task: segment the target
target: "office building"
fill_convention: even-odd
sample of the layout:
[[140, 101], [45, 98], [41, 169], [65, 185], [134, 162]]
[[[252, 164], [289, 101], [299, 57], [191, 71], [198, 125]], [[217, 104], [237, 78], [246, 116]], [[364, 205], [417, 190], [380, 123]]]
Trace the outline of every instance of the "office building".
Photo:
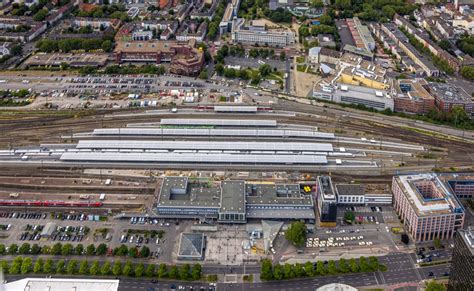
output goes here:
[[420, 79], [400, 79], [394, 81], [394, 85], [392, 89], [392, 94], [394, 101], [394, 112], [401, 112], [417, 114], [425, 114], [435, 108], [435, 101], [433, 96], [431, 96], [423, 86], [427, 84], [426, 80]]
[[443, 173], [438, 175], [441, 181], [443, 181], [450, 190], [455, 194], [458, 199], [474, 199], [474, 174], [470, 173]]
[[463, 228], [464, 220], [464, 209], [455, 195], [436, 174], [426, 173], [427, 174], [405, 175], [393, 176], [392, 189], [394, 196], [394, 208], [400, 217], [407, 231], [415, 242], [430, 241], [436, 239], [452, 239], [457, 229]]
[[386, 187], [379, 187], [382, 185], [375, 185], [367, 184], [369, 185], [353, 184], [336, 184], [335, 187], [338, 205], [364, 205], [368, 206], [373, 205], [391, 205], [393, 195], [384, 189]]
[[449, 112], [455, 107], [460, 107], [464, 109], [466, 113], [470, 116], [474, 113], [474, 104], [472, 100], [470, 95], [462, 88], [451, 84], [441, 83], [428, 83], [425, 87], [430, 94], [434, 96], [435, 100], [435, 105], [440, 111]]
[[333, 85], [326, 82], [321, 82], [316, 84], [313, 90], [313, 97], [338, 103], [343, 103], [357, 105], [361, 105], [379, 110], [389, 109], [393, 111], [394, 106], [394, 102], [393, 100], [386, 91], [372, 89], [360, 86], [356, 86], [344, 84], [341, 83]]
[[247, 25], [244, 18], [234, 19], [232, 26], [232, 41], [235, 43], [242, 43], [264, 45], [279, 47], [283, 47], [295, 43], [295, 37], [294, 33], [290, 30], [286, 29], [267, 29], [264, 21], [258, 20], [252, 20]]
[[449, 291], [467, 290], [466, 291], [474, 290], [474, 227], [471, 226], [467, 229], [459, 229], [455, 238], [449, 279], [448, 290]]
[[317, 176], [317, 205], [319, 217], [320, 227], [336, 227], [337, 211], [337, 200], [331, 178], [330, 176]]

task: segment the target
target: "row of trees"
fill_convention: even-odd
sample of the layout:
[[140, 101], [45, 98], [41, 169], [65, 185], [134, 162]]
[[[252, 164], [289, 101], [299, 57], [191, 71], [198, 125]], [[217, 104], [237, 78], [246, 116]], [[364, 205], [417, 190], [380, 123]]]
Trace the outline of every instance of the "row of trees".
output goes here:
[[110, 276], [153, 277], [186, 280], [199, 280], [202, 276], [202, 268], [200, 264], [195, 264], [191, 267], [188, 263], [180, 266], [161, 264], [157, 267], [153, 264], [145, 265], [141, 263], [134, 264], [128, 261], [124, 265], [118, 260], [111, 262], [101, 262], [97, 261], [91, 262], [84, 260], [80, 261], [73, 259], [66, 261], [62, 259], [55, 261], [51, 259], [43, 260], [41, 257], [34, 262], [31, 258], [16, 257], [11, 263], [4, 261], [0, 261], [0, 266], [4, 272], [11, 274], [27, 274], [32, 272], [36, 274], [56, 274], [104, 276]]
[[208, 26], [207, 38], [210, 40], [215, 40], [218, 35], [219, 31], [219, 25], [225, 12], [226, 6], [226, 1], [222, 0], [220, 0], [214, 16]]
[[39, 40], [36, 44], [36, 47], [39, 51], [48, 53], [53, 52], [61, 51], [62, 52], [68, 52], [80, 50], [89, 51], [101, 50], [107, 52], [111, 52], [113, 47], [111, 39], [97, 39], [73, 38], [71, 39], [63, 39], [59, 40], [43, 39]]
[[76, 11], [76, 15], [80, 17], [105, 18], [114, 18], [119, 19], [123, 21], [127, 21], [130, 19], [129, 18], [126, 12], [126, 7], [122, 4], [114, 4], [112, 5], [102, 5], [98, 6], [90, 11], [80, 10]]
[[474, 57], [474, 36], [470, 36], [466, 35], [457, 41], [457, 47], [462, 51], [467, 54], [468, 54], [472, 57]]
[[319, 261], [316, 263], [308, 262], [304, 264], [297, 263], [295, 264], [288, 264], [281, 265], [279, 264], [273, 265], [270, 259], [264, 259], [261, 264], [261, 273], [260, 278], [263, 280], [279, 280], [306, 277], [310, 277], [328, 275], [333, 275], [345, 273], [371, 272], [380, 270], [385, 272], [386, 268], [384, 265], [380, 265], [376, 257], [371, 256], [370, 258], [361, 257], [357, 260], [353, 258], [348, 260], [344, 259], [340, 259], [339, 261]]
[[30, 245], [29, 243], [23, 243], [20, 247], [16, 244], [11, 244], [8, 249], [2, 244], [0, 244], [0, 255], [14, 255], [18, 254], [27, 255], [27, 254], [36, 255], [42, 254], [47, 255], [59, 255], [66, 256], [75, 255], [82, 256], [80, 255], [95, 256], [102, 256], [107, 254], [115, 256], [127, 256], [135, 258], [139, 257], [144, 258], [149, 257], [151, 253], [150, 249], [146, 245], [141, 248], [131, 247], [130, 248], [125, 245], [122, 245], [113, 249], [109, 249], [107, 245], [103, 243], [98, 245], [97, 248], [93, 243], [85, 247], [81, 244], [76, 245], [75, 247], [69, 243], [64, 244], [57, 243], [52, 246], [40, 246], [37, 244]]
[[98, 73], [122, 75], [124, 74], [128, 75], [129, 74], [148, 74], [161, 75], [165, 73], [166, 71], [165, 67], [161, 65], [153, 65], [150, 64], [141, 66], [130, 65], [124, 66], [114, 65], [106, 67], [103, 71], [99, 70], [95, 67], [91, 66], [87, 66], [80, 69], [80, 73], [84, 75], [93, 74], [100, 74]]

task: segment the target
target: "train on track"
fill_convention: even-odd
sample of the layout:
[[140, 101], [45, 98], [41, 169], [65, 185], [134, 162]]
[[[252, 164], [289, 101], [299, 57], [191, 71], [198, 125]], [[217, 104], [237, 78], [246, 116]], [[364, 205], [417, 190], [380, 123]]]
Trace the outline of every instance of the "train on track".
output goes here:
[[0, 206], [17, 206], [15, 207], [21, 206], [44, 207], [93, 207], [95, 208], [103, 206], [103, 202], [81, 202], [59, 201], [55, 201], [47, 200], [49, 201], [31, 200], [0, 200]]

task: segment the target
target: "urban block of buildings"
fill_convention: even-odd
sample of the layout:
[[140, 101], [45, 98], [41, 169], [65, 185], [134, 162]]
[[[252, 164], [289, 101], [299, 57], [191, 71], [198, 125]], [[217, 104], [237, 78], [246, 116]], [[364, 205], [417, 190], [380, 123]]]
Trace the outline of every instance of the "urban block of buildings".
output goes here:
[[423, 174], [405, 175], [394, 176], [392, 183], [392, 190], [394, 197], [394, 209], [400, 217], [407, 231], [415, 242], [431, 241], [437, 238], [442, 240], [453, 238], [457, 230], [463, 227], [465, 215], [463, 207], [450, 186], [446, 183], [437, 175], [433, 173], [427, 173]]
[[199, 23], [193, 21], [189, 21], [182, 24], [181, 23], [181, 27], [177, 30], [176, 35], [176, 40], [179, 41], [187, 41], [193, 39], [197, 41], [198, 42], [202, 42], [207, 32], [207, 22], [203, 21], [199, 24]]
[[295, 37], [294, 33], [290, 30], [281, 28], [275, 29], [271, 29], [267, 28], [264, 21], [257, 20], [253, 20], [248, 23], [242, 18], [238, 18], [233, 21], [232, 26], [232, 41], [236, 43], [265, 45], [277, 47], [283, 47], [295, 43]]
[[221, 223], [245, 223], [249, 219], [272, 219], [277, 218], [283, 220], [302, 219], [310, 222], [315, 220], [313, 195], [313, 184], [258, 184], [239, 180], [223, 181], [216, 186], [207, 181], [192, 180], [186, 177], [164, 177], [156, 207], [159, 216], [173, 218], [188, 218], [215, 219]]
[[155, 63], [159, 64], [165, 62], [170, 62], [170, 72], [174, 74], [193, 76], [199, 74], [204, 62], [204, 55], [202, 50], [195, 47], [195, 40], [190, 40], [189, 42], [161, 41], [153, 40], [151, 41], [141, 41], [131, 42], [121, 41], [117, 42], [114, 52], [115, 58], [117, 63], [128, 62], [151, 63]]

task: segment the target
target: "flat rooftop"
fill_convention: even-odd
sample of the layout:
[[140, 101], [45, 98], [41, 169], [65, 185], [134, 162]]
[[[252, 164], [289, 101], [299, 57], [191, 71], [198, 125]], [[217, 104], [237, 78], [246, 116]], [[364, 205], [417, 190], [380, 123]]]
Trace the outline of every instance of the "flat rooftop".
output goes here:
[[34, 291], [38, 290], [51, 291], [63, 291], [67, 290], [82, 291], [90, 291], [94, 290], [107, 291], [117, 291], [119, 286], [119, 280], [86, 279], [82, 279], [76, 278], [72, 279], [60, 278], [26, 278], [7, 283], [2, 286], [4, 291]]
[[406, 175], [396, 176], [395, 179], [404, 194], [419, 216], [427, 216], [437, 214], [448, 214], [456, 212], [462, 212], [463, 208], [455, 196], [442, 181], [438, 178], [436, 174], [430, 173], [423, 173], [425, 174]]
[[136, 41], [132, 42], [124, 41], [117, 41], [115, 47], [114, 52], [123, 52], [146, 53], [169, 52], [171, 52], [171, 47], [176, 45], [178, 42], [160, 41]]
[[445, 102], [466, 103], [472, 103], [472, 98], [463, 88], [454, 86], [450, 84], [444, 83], [430, 83], [426, 86], [431, 93], [441, 99]]
[[422, 100], [430, 100], [435, 98], [422, 86], [428, 84], [422, 79], [415, 79], [417, 80], [409, 79], [400, 79], [395, 81], [395, 88], [397, 92], [396, 98], [407, 98], [415, 101]]
[[245, 192], [245, 181], [222, 181], [220, 185], [221, 189], [221, 207], [219, 211], [220, 213], [224, 213], [228, 212], [233, 213], [244, 213], [246, 208], [244, 190]]
[[106, 63], [108, 58], [108, 54], [92, 53], [82, 53], [78, 54], [68, 53], [38, 53], [31, 56], [25, 61], [25, 66], [59, 66], [64, 63], [74, 67], [87, 66], [104, 66]]
[[247, 204], [258, 205], [270, 205], [274, 204], [297, 205], [313, 205], [312, 196], [308, 193], [303, 193], [302, 189], [300, 184], [253, 184], [249, 183], [245, 185], [245, 192]]
[[472, 256], [474, 256], [474, 226], [469, 226], [468, 229], [460, 229], [459, 232], [467, 247], [470, 251]]
[[350, 195], [354, 195], [363, 196], [364, 194], [364, 189], [363, 185], [359, 184], [336, 184], [335, 186], [337, 194], [340, 195], [345, 196]]
[[161, 207], [167, 206], [172, 207], [176, 206], [197, 207], [201, 208], [206, 207], [218, 208], [220, 205], [220, 200], [221, 192], [219, 187], [214, 186], [206, 181], [202, 182], [190, 180], [186, 177], [165, 177], [162, 183], [157, 205]]
[[324, 200], [327, 201], [334, 201], [337, 199], [336, 198], [332, 182], [330, 176], [320, 176], [317, 178], [318, 182], [318, 187], [320, 188], [321, 194]]

